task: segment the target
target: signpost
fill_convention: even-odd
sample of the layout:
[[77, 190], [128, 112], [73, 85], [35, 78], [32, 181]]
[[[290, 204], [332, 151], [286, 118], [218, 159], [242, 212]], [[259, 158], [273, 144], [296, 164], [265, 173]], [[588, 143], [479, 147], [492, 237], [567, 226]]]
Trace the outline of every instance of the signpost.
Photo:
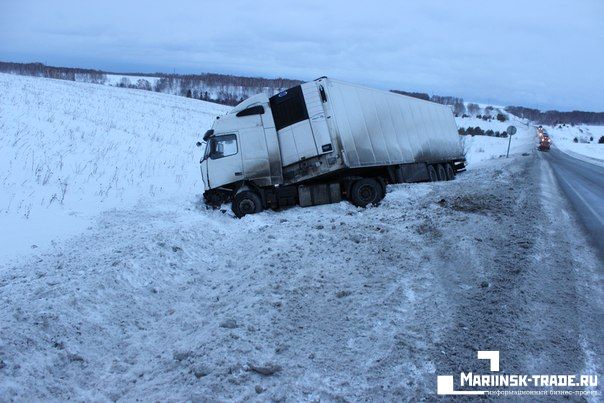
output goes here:
[[510, 126], [506, 129], [506, 133], [507, 131], [509, 141], [508, 142], [508, 146], [506, 156], [507, 159], [509, 157], [509, 153], [511, 142], [511, 138], [516, 132], [517, 131], [515, 126]]

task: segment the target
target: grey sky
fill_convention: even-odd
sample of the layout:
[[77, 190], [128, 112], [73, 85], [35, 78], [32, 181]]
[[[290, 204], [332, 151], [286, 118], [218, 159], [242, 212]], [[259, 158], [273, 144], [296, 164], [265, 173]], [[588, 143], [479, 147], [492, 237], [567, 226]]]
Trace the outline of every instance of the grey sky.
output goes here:
[[138, 1], [0, 0], [0, 61], [38, 61], [54, 65], [88, 67], [116, 71], [217, 72], [270, 77], [280, 76], [305, 80], [325, 75], [387, 89], [400, 89], [461, 96], [468, 100], [498, 104], [509, 104], [566, 110], [578, 109], [604, 111], [604, 0], [566, 1], [547, 0], [499, 1], [343, 1], [339, 0], [273, 1]]

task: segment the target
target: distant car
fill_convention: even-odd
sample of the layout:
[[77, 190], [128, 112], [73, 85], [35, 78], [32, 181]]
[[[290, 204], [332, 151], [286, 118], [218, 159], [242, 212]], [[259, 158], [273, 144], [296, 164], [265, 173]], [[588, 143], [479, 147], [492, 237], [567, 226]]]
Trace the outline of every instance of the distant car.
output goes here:
[[549, 151], [550, 149], [550, 145], [551, 141], [548, 140], [550, 139], [545, 139], [541, 141], [538, 147], [538, 150], [543, 152], [544, 151]]

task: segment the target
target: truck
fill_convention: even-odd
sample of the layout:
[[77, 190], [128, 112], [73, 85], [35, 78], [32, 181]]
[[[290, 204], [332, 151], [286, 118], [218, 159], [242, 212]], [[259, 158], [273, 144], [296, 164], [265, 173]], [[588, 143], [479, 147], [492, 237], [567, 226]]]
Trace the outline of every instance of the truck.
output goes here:
[[339, 202], [344, 199], [359, 207], [378, 204], [385, 197], [387, 185], [395, 183], [451, 180], [466, 167], [463, 149], [452, 111], [448, 106], [387, 91], [370, 88], [324, 77], [285, 90], [273, 96], [259, 94], [244, 100], [225, 115], [216, 117], [212, 126], [197, 145], [206, 147], [201, 161], [201, 174], [205, 186], [204, 202], [214, 208], [230, 201], [232, 210], [237, 217], [292, 205], [309, 206]]
[[549, 151], [551, 146], [551, 141], [549, 137], [550, 136], [545, 136], [540, 139], [539, 146], [536, 148], [540, 151]]

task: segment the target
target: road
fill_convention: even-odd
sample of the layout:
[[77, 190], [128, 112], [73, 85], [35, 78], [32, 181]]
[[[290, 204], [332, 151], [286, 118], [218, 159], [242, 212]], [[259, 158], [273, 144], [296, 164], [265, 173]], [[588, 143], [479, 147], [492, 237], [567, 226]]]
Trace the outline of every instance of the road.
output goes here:
[[604, 254], [604, 167], [593, 164], [573, 157], [553, 147], [549, 152], [541, 153], [548, 162], [561, 188], [575, 209], [577, 214], [587, 230], [592, 241], [598, 248], [601, 254]]

